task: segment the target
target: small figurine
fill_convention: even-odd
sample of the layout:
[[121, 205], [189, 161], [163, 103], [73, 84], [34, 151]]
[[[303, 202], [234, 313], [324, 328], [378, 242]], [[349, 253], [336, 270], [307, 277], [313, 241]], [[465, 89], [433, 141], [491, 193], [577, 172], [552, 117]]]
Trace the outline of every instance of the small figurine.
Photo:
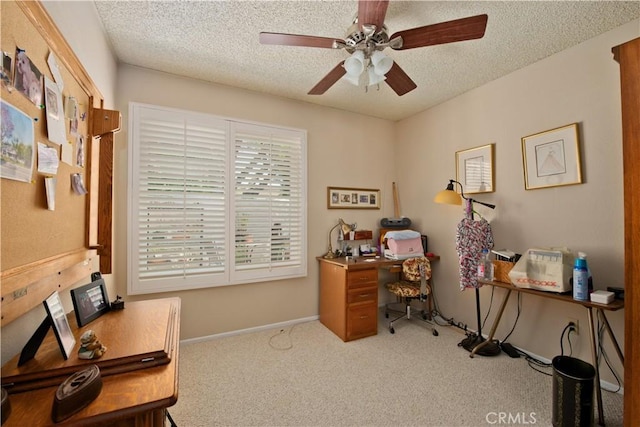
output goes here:
[[101, 357], [106, 351], [107, 347], [102, 344], [97, 338], [93, 330], [88, 330], [80, 336], [81, 346], [78, 351], [78, 357], [81, 359], [96, 359]]

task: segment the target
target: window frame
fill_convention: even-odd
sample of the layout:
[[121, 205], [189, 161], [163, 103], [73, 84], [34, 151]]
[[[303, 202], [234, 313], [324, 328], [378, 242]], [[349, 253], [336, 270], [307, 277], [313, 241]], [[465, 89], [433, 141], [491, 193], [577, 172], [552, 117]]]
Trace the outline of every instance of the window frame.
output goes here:
[[[305, 130], [227, 118], [204, 113], [134, 102], [129, 102], [128, 151], [128, 196], [127, 213], [128, 219], [127, 252], [127, 288], [130, 295], [186, 290], [288, 279], [307, 276], [307, 135]], [[139, 145], [140, 117], [143, 111], [149, 112], [157, 109], [158, 114], [172, 114], [178, 119], [212, 120], [213, 126], [225, 126], [224, 192], [224, 252], [223, 271], [218, 273], [192, 274], [188, 271], [182, 275], [173, 274], [166, 278], [144, 279], [140, 277], [138, 268], [141, 258], [139, 250], [141, 239], [135, 239], [141, 228], [137, 218], [143, 208], [138, 202], [141, 191], [139, 175], [140, 149]], [[262, 135], [273, 135], [275, 139], [283, 138], [292, 146], [291, 156], [295, 162], [284, 172], [294, 173], [296, 179], [292, 181], [292, 187], [297, 196], [294, 201], [294, 214], [286, 225], [292, 238], [283, 240], [290, 242], [290, 259], [275, 258], [272, 246], [274, 239], [278, 241], [283, 239], [274, 233], [278, 224], [269, 226], [270, 236], [264, 232], [264, 223], [261, 229], [264, 240], [259, 241], [263, 246], [267, 241], [271, 256], [267, 263], [258, 264], [253, 268], [241, 267], [236, 263], [237, 233], [236, 213], [241, 210], [237, 196], [235, 179], [237, 171], [236, 136], [239, 131], [245, 134], [254, 132], [259, 143]], [[273, 215], [275, 202], [269, 202], [267, 209], [269, 221]], [[281, 147], [277, 142], [270, 142], [265, 136], [265, 146]], [[273, 185], [273, 174], [268, 174], [268, 189]], [[269, 152], [268, 163], [272, 165], [274, 156]], [[268, 202], [276, 196], [267, 196]], [[179, 268], [171, 271], [183, 271]]]

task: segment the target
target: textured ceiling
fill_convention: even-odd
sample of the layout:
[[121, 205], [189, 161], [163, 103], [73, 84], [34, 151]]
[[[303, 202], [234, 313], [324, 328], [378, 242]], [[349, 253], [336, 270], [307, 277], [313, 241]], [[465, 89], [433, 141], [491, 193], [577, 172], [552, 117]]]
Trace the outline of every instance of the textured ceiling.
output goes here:
[[96, 7], [119, 61], [142, 67], [393, 120], [405, 118], [532, 63], [640, 17], [640, 2], [604, 1], [515, 1], [503, 2], [481, 1], [390, 1], [385, 21], [390, 34], [403, 30], [481, 14], [489, 16], [485, 36], [481, 39], [399, 51], [385, 50], [417, 84], [418, 88], [399, 98], [385, 83], [366, 91], [341, 79], [323, 95], [307, 95], [308, 91], [337, 64], [349, 56], [346, 51], [320, 48], [261, 45], [258, 38], [261, 31], [344, 38], [358, 8], [357, 1], [95, 1]]

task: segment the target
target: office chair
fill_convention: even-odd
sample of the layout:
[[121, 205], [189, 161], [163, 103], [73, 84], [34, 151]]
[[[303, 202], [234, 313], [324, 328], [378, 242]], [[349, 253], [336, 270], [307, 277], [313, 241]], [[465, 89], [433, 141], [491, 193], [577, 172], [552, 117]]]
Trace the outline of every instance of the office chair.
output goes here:
[[[431, 315], [423, 308], [432, 292], [431, 287], [427, 282], [431, 277], [431, 269], [429, 260], [423, 256], [418, 258], [410, 258], [403, 261], [402, 266], [401, 277], [398, 281], [386, 284], [386, 288], [397, 297], [398, 301], [396, 304], [402, 303], [404, 305], [403, 310], [392, 309], [388, 303], [385, 307], [385, 317], [389, 319], [389, 311], [401, 312], [403, 314], [393, 319], [389, 323], [389, 330], [391, 334], [395, 334], [394, 323], [399, 320], [417, 318], [430, 325], [433, 336], [438, 336], [438, 333], [429, 317]], [[419, 312], [419, 316], [413, 316], [416, 311], [411, 305], [414, 300], [422, 302], [422, 308]]]

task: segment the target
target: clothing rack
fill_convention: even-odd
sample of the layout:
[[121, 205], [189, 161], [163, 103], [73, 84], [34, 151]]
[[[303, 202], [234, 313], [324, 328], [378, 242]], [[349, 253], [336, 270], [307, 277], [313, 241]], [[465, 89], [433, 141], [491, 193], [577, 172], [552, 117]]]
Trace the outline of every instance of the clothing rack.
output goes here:
[[[482, 335], [482, 326], [480, 300], [479, 288], [477, 286], [475, 289], [476, 310], [477, 326], [477, 331], [475, 335], [469, 335], [458, 344], [460, 346], [471, 353], [469, 356], [473, 358], [474, 354], [477, 354], [485, 356], [495, 356], [500, 354], [501, 350], [497, 341], [486, 343], [474, 353], [472, 353], [474, 349], [477, 346], [486, 341]], [[467, 202], [466, 210], [466, 214], [470, 219], [474, 219], [474, 214], [477, 214], [473, 207], [474, 202], [494, 209], [495, 205], [488, 204], [477, 201], [471, 198], [466, 198]]]

